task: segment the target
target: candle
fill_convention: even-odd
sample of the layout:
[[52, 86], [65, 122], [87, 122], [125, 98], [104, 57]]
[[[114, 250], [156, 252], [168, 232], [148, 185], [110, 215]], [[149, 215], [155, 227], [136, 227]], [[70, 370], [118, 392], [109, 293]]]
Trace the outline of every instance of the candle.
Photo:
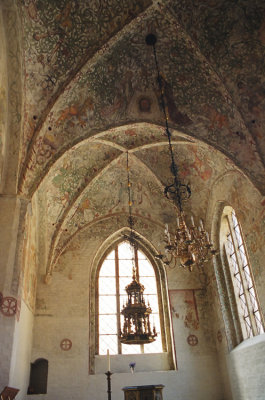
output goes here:
[[194, 225], [194, 220], [193, 216], [191, 216], [191, 221], [193, 227]]
[[110, 358], [109, 349], [107, 349], [107, 353], [108, 365], [108, 371], [110, 371]]

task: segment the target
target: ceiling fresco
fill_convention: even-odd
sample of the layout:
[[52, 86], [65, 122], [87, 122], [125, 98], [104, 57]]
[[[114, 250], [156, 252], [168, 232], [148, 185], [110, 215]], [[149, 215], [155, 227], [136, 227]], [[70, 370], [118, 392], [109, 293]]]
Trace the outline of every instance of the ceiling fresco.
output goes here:
[[192, 196], [186, 208], [195, 215], [205, 215], [212, 188], [219, 179], [231, 171], [239, 171], [249, 179], [261, 194], [265, 195], [265, 65], [265, 5], [263, 1], [197, 0], [107, 0], [24, 0], [17, 3], [21, 17], [24, 78], [23, 135], [20, 156], [18, 192], [25, 197], [39, 196], [39, 211], [45, 224], [46, 256], [47, 265], [53, 265], [72, 238], [85, 228], [115, 216], [123, 218], [127, 211], [127, 203], [124, 186], [126, 182], [126, 152], [129, 151], [135, 200], [134, 212], [141, 220], [152, 219], [152, 223], [162, 224], [171, 220], [176, 211], [163, 194], [163, 187], [170, 182], [169, 156], [152, 49], [145, 44], [145, 36], [152, 31], [158, 38], [156, 48], [174, 150], [181, 178], [191, 184]]
[[[201, 6], [197, 2], [181, 1], [176, 8], [176, 2], [172, 1], [151, 4], [146, 1], [124, 4], [113, 1], [109, 4], [94, 2], [63, 1], [53, 2], [32, 1], [22, 4], [25, 48], [25, 141], [19, 185], [24, 195], [32, 195], [47, 171], [60, 155], [75, 144], [102, 131], [134, 122], [148, 121], [160, 124], [164, 122], [159, 107], [159, 96], [152, 59], [152, 49], [145, 46], [145, 34], [153, 30], [158, 36], [157, 51], [161, 70], [170, 124], [181, 132], [210, 144], [231, 158], [252, 180], [260, 189], [264, 191], [263, 135], [258, 132], [263, 119], [263, 71], [264, 47], [261, 34], [262, 22], [259, 14], [261, 7], [256, 4], [246, 5], [244, 1], [238, 2], [236, 6], [224, 1]], [[49, 88], [44, 84], [47, 74], [55, 77], [56, 83]], [[227, 13], [226, 23], [220, 23], [222, 7]], [[194, 23], [202, 27], [194, 32]], [[242, 18], [238, 24], [238, 11]]]
[[[92, 142], [88, 140], [86, 145], [77, 145], [59, 159], [42, 183], [41, 190], [45, 192], [45, 210], [47, 229], [47, 241], [49, 249], [49, 264], [53, 265], [65, 247], [80, 230], [87, 229], [91, 224], [95, 225], [103, 219], [108, 219], [114, 216], [128, 214], [126, 148], [122, 150], [111, 147], [110, 133], [106, 132], [108, 146], [104, 142], [105, 136], [102, 134], [98, 143], [96, 139]], [[167, 142], [162, 142], [152, 146], [143, 145], [129, 151], [130, 179], [132, 183], [133, 212], [137, 219], [141, 218], [161, 224], [167, 223], [171, 224], [175, 220], [176, 210], [173, 204], [164, 195], [164, 187], [172, 182], [172, 177], [170, 171], [170, 160]], [[189, 182], [193, 195], [184, 208], [190, 213], [206, 218], [207, 202], [213, 186], [218, 178], [230, 171], [236, 171], [232, 161], [216, 150], [211, 150], [210, 146], [187, 141], [183, 140], [173, 142], [175, 157], [178, 164], [181, 181]], [[125, 135], [121, 131], [115, 135]], [[132, 143], [135, 136], [130, 136]]]

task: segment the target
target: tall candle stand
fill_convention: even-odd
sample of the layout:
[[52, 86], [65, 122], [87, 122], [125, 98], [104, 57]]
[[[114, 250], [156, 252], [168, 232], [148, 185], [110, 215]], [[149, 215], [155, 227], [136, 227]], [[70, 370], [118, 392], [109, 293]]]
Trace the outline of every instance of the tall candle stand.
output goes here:
[[107, 376], [107, 385], [108, 391], [107, 389], [108, 396], [108, 400], [111, 400], [111, 377], [112, 373], [109, 371], [104, 374]]

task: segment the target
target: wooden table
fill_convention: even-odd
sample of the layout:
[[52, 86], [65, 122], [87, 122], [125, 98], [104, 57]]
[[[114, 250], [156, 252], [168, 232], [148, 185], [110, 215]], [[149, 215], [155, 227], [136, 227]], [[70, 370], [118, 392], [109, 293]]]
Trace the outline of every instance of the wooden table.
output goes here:
[[128, 386], [121, 389], [124, 391], [124, 400], [162, 400], [163, 398], [162, 391], [164, 387], [164, 385], [160, 384], [156, 385], [134, 386]]

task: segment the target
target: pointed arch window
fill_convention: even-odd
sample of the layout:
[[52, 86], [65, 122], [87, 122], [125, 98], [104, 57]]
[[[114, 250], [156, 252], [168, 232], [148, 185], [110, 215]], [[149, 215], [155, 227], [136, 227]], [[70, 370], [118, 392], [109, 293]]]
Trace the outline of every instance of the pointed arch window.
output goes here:
[[123, 324], [123, 318], [121, 311], [127, 298], [125, 287], [132, 281], [132, 252], [133, 250], [128, 242], [124, 241], [116, 245], [114, 249], [110, 252], [103, 261], [98, 276], [98, 300], [97, 304], [98, 326], [97, 324], [98, 332], [97, 354], [104, 355], [109, 348], [110, 354], [130, 354], [153, 353], [159, 353], [164, 351], [163, 338], [163, 325], [161, 315], [162, 304], [161, 303], [160, 289], [154, 267], [144, 252], [139, 249], [135, 249], [135, 258], [137, 279], [143, 284], [145, 288], [144, 295], [147, 303], [149, 302], [152, 309], [151, 323], [155, 324], [158, 335], [156, 339], [153, 343], [142, 345], [128, 345], [120, 343], [118, 339], [118, 334]]
[[259, 334], [264, 333], [264, 323], [258, 300], [258, 297], [246, 247], [241, 228], [235, 212], [231, 207], [226, 207], [224, 213], [225, 217], [226, 231], [225, 249], [230, 270], [235, 295], [238, 314], [240, 319], [243, 337], [244, 339], [252, 337]]

